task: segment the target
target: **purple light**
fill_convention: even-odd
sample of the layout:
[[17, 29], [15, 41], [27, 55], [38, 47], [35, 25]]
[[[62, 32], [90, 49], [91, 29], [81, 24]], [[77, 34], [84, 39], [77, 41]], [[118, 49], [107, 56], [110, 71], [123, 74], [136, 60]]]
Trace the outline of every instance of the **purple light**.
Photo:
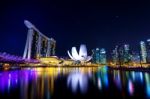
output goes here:
[[130, 95], [133, 95], [134, 91], [134, 86], [131, 80], [129, 80], [128, 83], [128, 90]]
[[14, 71], [7, 71], [1, 72], [0, 79], [0, 92], [3, 92], [11, 90], [10, 89], [18, 86], [20, 82], [19, 81], [27, 82], [32, 79], [35, 79], [36, 77], [36, 72], [29, 70], [16, 70]]
[[121, 90], [122, 86], [121, 85], [120, 73], [118, 71], [117, 74], [118, 75], [114, 75], [114, 81], [117, 87]]
[[0, 62], [3, 63], [39, 63], [39, 60], [34, 59], [26, 60], [28, 59], [23, 59], [23, 58], [18, 56], [12, 55], [5, 53], [0, 53]]

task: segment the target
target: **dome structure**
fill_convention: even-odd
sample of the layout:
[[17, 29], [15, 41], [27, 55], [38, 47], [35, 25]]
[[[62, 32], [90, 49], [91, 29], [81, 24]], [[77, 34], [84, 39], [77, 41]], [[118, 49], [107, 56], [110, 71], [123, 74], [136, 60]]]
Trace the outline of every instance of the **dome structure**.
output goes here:
[[71, 55], [69, 51], [67, 51], [68, 54], [71, 59], [75, 61], [82, 61], [86, 62], [91, 60], [92, 57], [87, 55], [87, 50], [86, 45], [82, 44], [80, 46], [79, 53], [77, 52], [77, 48], [76, 47], [72, 47], [71, 51]]

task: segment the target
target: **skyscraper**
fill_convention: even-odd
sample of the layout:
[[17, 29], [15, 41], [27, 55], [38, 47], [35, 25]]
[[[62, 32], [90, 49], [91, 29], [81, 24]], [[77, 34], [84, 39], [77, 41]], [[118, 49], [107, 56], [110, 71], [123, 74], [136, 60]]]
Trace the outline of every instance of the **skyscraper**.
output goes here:
[[140, 54], [137, 52], [132, 52], [131, 62], [132, 61], [134, 63], [140, 63]]
[[102, 64], [106, 64], [107, 63], [106, 56], [106, 51], [103, 47], [101, 50], [100, 48], [100, 63]]
[[96, 48], [97, 49], [93, 49], [92, 52], [93, 52], [92, 59], [93, 62], [99, 64], [106, 64], [107, 62], [106, 55], [106, 51], [103, 47], [102, 49]]
[[147, 54], [146, 45], [144, 41], [141, 41], [140, 44], [141, 52], [140, 50], [141, 54], [141, 59], [142, 63], [147, 63]]
[[129, 63], [131, 60], [131, 55], [130, 51], [129, 46], [128, 44], [125, 44], [124, 47], [123, 60], [124, 63]]
[[100, 49], [98, 48], [94, 49], [92, 51], [93, 54], [92, 55], [92, 62], [95, 63], [100, 64]]
[[118, 50], [118, 46], [116, 46], [114, 50], [112, 52], [112, 62], [117, 65], [119, 61], [119, 55]]
[[131, 62], [131, 55], [130, 51], [129, 46], [128, 44], [123, 44], [125, 45], [116, 46], [112, 53], [112, 57], [113, 61], [114, 64], [118, 65], [129, 64], [127, 63]]
[[148, 39], [146, 43], [147, 56], [147, 63], [150, 63], [150, 39]]

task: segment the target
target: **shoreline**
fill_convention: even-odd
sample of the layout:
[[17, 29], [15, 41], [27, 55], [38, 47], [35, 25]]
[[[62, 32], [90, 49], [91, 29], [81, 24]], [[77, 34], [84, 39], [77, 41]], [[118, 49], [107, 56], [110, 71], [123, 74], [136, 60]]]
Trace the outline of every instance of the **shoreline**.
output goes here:
[[[72, 65], [73, 66], [67, 65], [62, 66], [54, 65], [36, 65], [32, 66], [28, 65], [17, 66], [13, 65], [11, 66], [5, 66], [7, 67], [0, 66], [0, 70], [12, 70], [24, 68], [81, 68], [96, 67], [97, 68], [105, 66], [105, 65]], [[129, 71], [145, 71], [150, 72], [150, 67], [137, 67], [131, 66], [127, 67], [121, 66], [123, 67], [118, 66], [114, 67], [115, 66], [110, 66], [106, 65], [109, 69], [112, 70], [110, 69], [114, 70]]]
[[108, 66], [109, 69], [117, 70], [126, 71], [143, 71], [150, 72], [150, 68], [138, 67], [131, 67], [133, 68], [125, 67], [116, 67]]

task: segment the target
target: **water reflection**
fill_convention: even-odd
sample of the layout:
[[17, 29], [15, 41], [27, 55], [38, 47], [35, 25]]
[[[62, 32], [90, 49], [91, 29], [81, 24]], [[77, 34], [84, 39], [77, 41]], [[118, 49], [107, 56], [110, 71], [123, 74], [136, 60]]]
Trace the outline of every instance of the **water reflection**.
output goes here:
[[101, 68], [97, 69], [99, 70], [97, 73], [97, 79], [98, 87], [101, 91], [102, 87], [108, 88], [109, 84], [108, 77], [108, 73], [107, 72], [108, 68], [106, 67]]
[[83, 73], [80, 71], [76, 70], [76, 71], [71, 72], [68, 77], [67, 80], [67, 86], [70, 87], [70, 85], [72, 90], [75, 94], [76, 93], [78, 88], [79, 88], [79, 90], [83, 93], [85, 93], [87, 91], [88, 83], [88, 76]]
[[[31, 99], [35, 98], [36, 99], [49, 99], [60, 95], [63, 99], [64, 93], [62, 92], [66, 92], [66, 95], [71, 95], [75, 93], [80, 93], [85, 95], [89, 95], [89, 94], [93, 95], [93, 96], [98, 94], [99, 97], [104, 96], [106, 93], [106, 96], [112, 95], [121, 96], [121, 98], [125, 98], [138, 96], [142, 96], [142, 98], [150, 98], [150, 73], [148, 72], [134, 71], [129, 71], [111, 70], [106, 66], [104, 67], [88, 67], [82, 68], [84, 67], [70, 68], [24, 68], [20, 70], [5, 71], [1, 71], [0, 74], [0, 98], [9, 98], [14, 96], [15, 97], [15, 99]], [[14, 95], [18, 95], [18, 97], [16, 98]]]
[[132, 81], [130, 80], [128, 80], [128, 91], [130, 95], [133, 95], [134, 91], [134, 86]]
[[[98, 69], [96, 77], [97, 81], [97, 83], [95, 83], [98, 89], [102, 92], [105, 92], [103, 91], [108, 90], [108, 93], [113, 93], [114, 90], [116, 90], [119, 95], [122, 95], [122, 97], [128, 97], [132, 96], [133, 97], [142, 96], [144, 98], [150, 98], [150, 73], [146, 72], [136, 71], [128, 71], [112, 70], [111, 69], [107, 70], [104, 66], [104, 68]], [[111, 88], [112, 87], [114, 88]]]
[[146, 87], [146, 91], [147, 97], [150, 97], [150, 74], [146, 73], [145, 74], [145, 78], [146, 82], [145, 80]]
[[12, 72], [4, 72], [4, 73], [0, 75], [0, 90], [1, 92], [5, 91], [5, 90], [9, 92], [11, 86], [12, 87], [16, 87], [16, 86], [18, 83], [18, 76], [16, 72], [10, 71]]
[[121, 81], [120, 72], [118, 71], [114, 71], [113, 78], [115, 84], [120, 91], [122, 90], [122, 86]]

